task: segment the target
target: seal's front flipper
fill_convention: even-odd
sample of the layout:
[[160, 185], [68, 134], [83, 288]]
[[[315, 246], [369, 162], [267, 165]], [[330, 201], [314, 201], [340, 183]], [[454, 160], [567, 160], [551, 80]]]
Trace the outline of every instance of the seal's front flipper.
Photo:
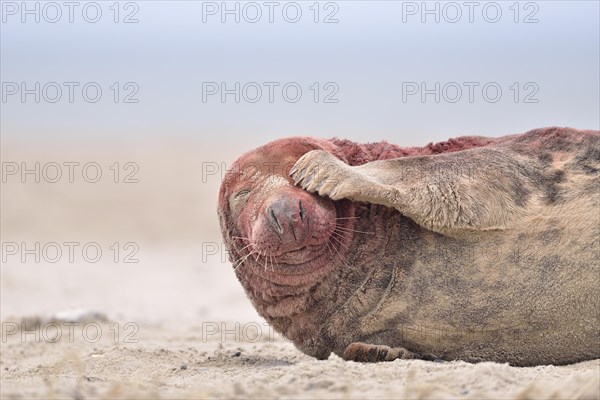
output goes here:
[[540, 189], [536, 184], [541, 174], [536, 164], [527, 165], [525, 160], [505, 149], [476, 148], [458, 152], [426, 156], [407, 157], [375, 161], [358, 166], [349, 166], [328, 152], [320, 150], [311, 151], [302, 156], [291, 169], [290, 174], [297, 184], [307, 190], [335, 200], [346, 199], [393, 207], [425, 228], [441, 233], [450, 234], [456, 231], [506, 229], [523, 220], [525, 216], [535, 214], [535, 204], [540, 203], [535, 198]]
[[299, 159], [291, 170], [290, 175], [295, 181], [297, 185], [310, 192], [315, 192], [322, 196], [330, 197], [332, 200], [349, 199], [355, 201], [373, 202], [372, 200], [379, 196], [376, 192], [380, 185], [377, 181], [368, 179], [368, 177], [358, 173], [355, 169], [337, 158], [329, 152], [321, 150], [315, 150], [307, 153]]
[[421, 358], [417, 355], [401, 347], [391, 347], [383, 345], [376, 345], [358, 342], [350, 344], [345, 350], [343, 355], [343, 359], [348, 361], [365, 362], [371, 362], [392, 361], [396, 359], [408, 359]]

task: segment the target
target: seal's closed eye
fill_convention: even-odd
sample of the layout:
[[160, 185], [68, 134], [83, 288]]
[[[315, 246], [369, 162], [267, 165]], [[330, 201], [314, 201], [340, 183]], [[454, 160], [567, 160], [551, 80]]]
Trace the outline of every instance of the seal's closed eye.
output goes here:
[[245, 197], [250, 193], [250, 189], [244, 189], [239, 191], [232, 197], [236, 200], [240, 198]]
[[233, 210], [240, 205], [244, 204], [248, 198], [249, 195], [251, 191], [250, 189], [242, 189], [230, 197], [229, 204], [231, 210]]

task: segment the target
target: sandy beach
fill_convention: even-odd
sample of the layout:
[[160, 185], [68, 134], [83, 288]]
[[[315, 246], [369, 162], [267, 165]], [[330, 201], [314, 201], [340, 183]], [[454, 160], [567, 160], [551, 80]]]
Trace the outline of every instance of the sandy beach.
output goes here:
[[[110, 399], [133, 398], [188, 399], [204, 398], [243, 399], [277, 398], [372, 399], [404, 398], [419, 399], [431, 398], [494, 399], [593, 399], [598, 397], [600, 361], [596, 360], [563, 367], [543, 366], [531, 368], [517, 368], [495, 363], [470, 364], [463, 362], [435, 363], [415, 360], [390, 362], [371, 365], [344, 361], [335, 355], [321, 362], [306, 356], [277, 335], [256, 336], [256, 325], [250, 325], [248, 338], [243, 336], [243, 328], [236, 330], [235, 323], [228, 323], [226, 335], [210, 330], [210, 335], [202, 324], [179, 329], [163, 326], [142, 326], [132, 335], [133, 329], [122, 330], [119, 342], [115, 342], [115, 324], [99, 323], [103, 335], [96, 343], [96, 328], [87, 328], [88, 337], [84, 332], [85, 323], [73, 328], [70, 336], [64, 325], [57, 322], [37, 343], [29, 332], [27, 343], [21, 342], [21, 333], [11, 335], [3, 347], [2, 368], [2, 398], [77, 398], [81, 399], [104, 398]], [[61, 324], [64, 332], [59, 342], [52, 335]]]

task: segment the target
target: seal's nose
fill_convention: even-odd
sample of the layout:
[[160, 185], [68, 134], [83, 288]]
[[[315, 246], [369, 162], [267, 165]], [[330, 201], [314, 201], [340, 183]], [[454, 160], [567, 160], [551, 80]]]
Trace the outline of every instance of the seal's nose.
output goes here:
[[293, 197], [284, 196], [280, 196], [267, 206], [265, 210], [267, 219], [270, 227], [282, 237], [282, 241], [288, 239], [288, 234], [290, 239], [297, 241], [305, 239], [307, 229], [305, 229], [307, 220], [303, 206], [301, 201]]

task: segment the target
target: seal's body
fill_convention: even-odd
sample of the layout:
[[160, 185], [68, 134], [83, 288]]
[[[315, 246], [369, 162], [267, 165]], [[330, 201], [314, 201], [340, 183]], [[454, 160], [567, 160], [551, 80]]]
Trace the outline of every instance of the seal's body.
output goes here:
[[549, 128], [498, 138], [464, 137], [420, 148], [405, 149], [385, 143], [362, 145], [336, 139], [290, 138], [273, 142], [242, 156], [225, 177], [219, 196], [220, 223], [237, 275], [259, 313], [306, 354], [325, 359], [332, 352], [352, 361], [379, 361], [407, 358], [508, 362], [514, 365], [565, 364], [600, 357], [600, 132]]

